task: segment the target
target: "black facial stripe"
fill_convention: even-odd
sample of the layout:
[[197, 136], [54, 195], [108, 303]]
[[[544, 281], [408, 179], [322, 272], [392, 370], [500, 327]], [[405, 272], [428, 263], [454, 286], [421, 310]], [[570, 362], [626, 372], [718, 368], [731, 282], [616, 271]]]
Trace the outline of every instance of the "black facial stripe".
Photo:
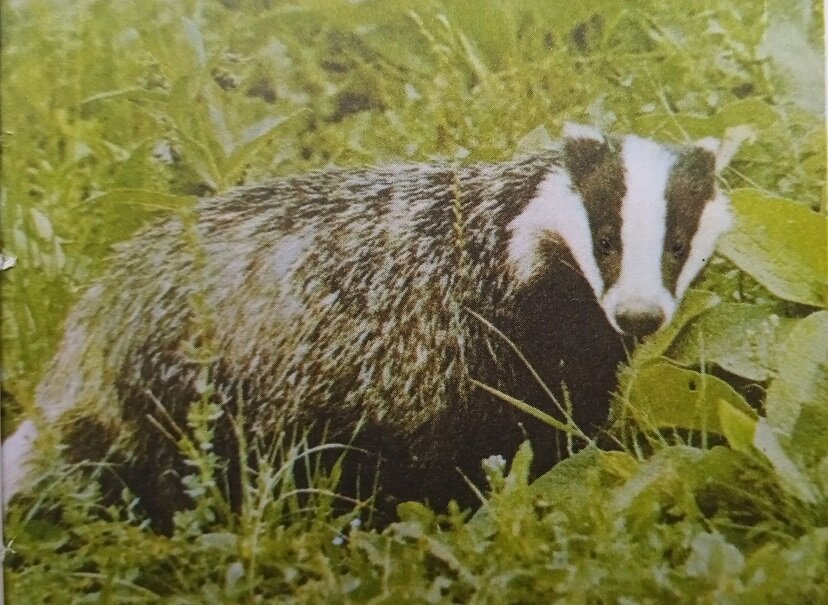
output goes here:
[[661, 267], [663, 281], [668, 290], [674, 293], [680, 273], [689, 252], [691, 242], [698, 228], [700, 218], [706, 204], [714, 196], [715, 186], [715, 159], [713, 154], [705, 149], [690, 147], [679, 152], [677, 160], [671, 170], [665, 194], [667, 202], [666, 231]]
[[618, 145], [613, 146], [611, 141], [603, 142], [585, 138], [566, 139], [565, 146], [565, 163], [576, 190], [584, 200], [591, 230], [594, 255], [606, 288], [611, 287], [619, 277], [623, 252], [621, 237], [621, 214], [622, 202], [626, 192], [623, 163]]

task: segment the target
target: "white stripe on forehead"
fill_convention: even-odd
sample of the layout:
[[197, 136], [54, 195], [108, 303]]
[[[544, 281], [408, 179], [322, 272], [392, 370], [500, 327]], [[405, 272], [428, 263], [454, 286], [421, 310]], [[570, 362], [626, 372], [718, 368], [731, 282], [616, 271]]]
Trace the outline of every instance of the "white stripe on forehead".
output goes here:
[[668, 149], [652, 141], [635, 136], [624, 137], [621, 153], [625, 174], [626, 191], [621, 208], [621, 235], [622, 261], [618, 279], [602, 299], [601, 303], [611, 323], [615, 324], [614, 316], [619, 306], [641, 303], [659, 306], [669, 318], [674, 310], [675, 302], [663, 284], [661, 265], [666, 227], [667, 203], [665, 193], [671, 169], [677, 157]]
[[676, 158], [673, 153], [657, 143], [634, 136], [625, 137], [622, 150], [622, 159], [625, 171], [626, 192], [622, 202], [621, 219], [622, 264], [618, 282], [629, 282], [621, 286], [644, 290], [648, 295], [662, 288], [661, 260], [666, 228], [667, 201], [665, 195], [671, 168]]
[[536, 195], [508, 226], [511, 233], [508, 249], [508, 257], [520, 282], [528, 281], [538, 269], [540, 260], [536, 255], [541, 236], [555, 234], [564, 241], [596, 296], [600, 298], [604, 286], [600, 271], [595, 260], [588, 216], [582, 198], [575, 191], [569, 174], [561, 167], [554, 167], [538, 187]]

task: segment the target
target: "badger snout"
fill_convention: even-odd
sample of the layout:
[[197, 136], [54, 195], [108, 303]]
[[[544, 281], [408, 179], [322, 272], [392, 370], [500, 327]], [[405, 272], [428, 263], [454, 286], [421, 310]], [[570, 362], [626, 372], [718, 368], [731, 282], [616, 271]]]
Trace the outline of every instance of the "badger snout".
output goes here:
[[615, 313], [615, 322], [622, 332], [633, 336], [639, 338], [647, 336], [655, 332], [665, 323], [666, 317], [665, 313], [660, 306], [649, 304], [635, 303], [619, 306]]
[[675, 312], [677, 303], [667, 290], [660, 288], [652, 289], [641, 283], [629, 284], [622, 285], [616, 284], [600, 299], [600, 303], [611, 326], [621, 334], [631, 336], [639, 340], [655, 332], [669, 322]]

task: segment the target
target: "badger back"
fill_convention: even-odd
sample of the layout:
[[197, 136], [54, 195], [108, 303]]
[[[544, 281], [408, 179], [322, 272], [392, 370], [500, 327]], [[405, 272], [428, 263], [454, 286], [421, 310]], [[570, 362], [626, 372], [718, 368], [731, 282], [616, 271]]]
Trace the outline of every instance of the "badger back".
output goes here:
[[[334, 420], [347, 428], [363, 416], [399, 435], [411, 434], [453, 403], [461, 405], [470, 386], [468, 378], [478, 364], [476, 352], [483, 327], [468, 315], [467, 308], [489, 315], [514, 294], [507, 258], [508, 224], [518, 215], [555, 157], [547, 154], [509, 163], [467, 166], [456, 170], [434, 165], [408, 165], [361, 171], [336, 171], [287, 180], [260, 190], [247, 190], [233, 202], [209, 206], [205, 218], [210, 240], [225, 243], [238, 222], [250, 222], [251, 250], [239, 263], [244, 277], [215, 307], [232, 328], [222, 337], [228, 374], [258, 401], [267, 402], [258, 413], [258, 429], [270, 431], [288, 421]], [[277, 210], [263, 212], [250, 205], [251, 195]], [[239, 219], [226, 220], [238, 205]]]
[[113, 263], [113, 271], [87, 292], [70, 316], [65, 340], [38, 397], [52, 418], [74, 408], [117, 422], [118, 413], [135, 419], [153, 410], [147, 395], [169, 407], [185, 406], [197, 396], [197, 381], [204, 365], [194, 352], [210, 337], [220, 358], [213, 363], [220, 395], [228, 402], [243, 391], [262, 431], [293, 421], [317, 419], [326, 412], [321, 403], [329, 403], [339, 416], [353, 418], [366, 414], [412, 430], [421, 424], [467, 386], [469, 341], [484, 328], [465, 313], [469, 307], [491, 318], [491, 309], [505, 310], [514, 282], [508, 262], [509, 224], [520, 214], [557, 157], [553, 152], [505, 163], [467, 166], [456, 170], [435, 165], [404, 165], [365, 170], [332, 170], [279, 180], [267, 186], [242, 188], [198, 204], [193, 225], [177, 217], [155, 224], [119, 248]]

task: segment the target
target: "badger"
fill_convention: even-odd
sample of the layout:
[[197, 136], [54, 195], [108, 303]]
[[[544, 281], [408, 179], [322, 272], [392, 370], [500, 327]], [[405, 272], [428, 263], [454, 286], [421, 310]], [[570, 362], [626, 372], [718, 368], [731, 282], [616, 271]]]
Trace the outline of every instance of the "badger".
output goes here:
[[[379, 465], [377, 502], [427, 500], [435, 507], [475, 498], [469, 485], [485, 482], [480, 460], [492, 455], [511, 456], [527, 437], [535, 450], [534, 474], [545, 471], [564, 455], [559, 432], [504, 400], [513, 397], [594, 437], [606, 423], [619, 364], [626, 360], [630, 346], [667, 323], [730, 223], [729, 202], [716, 180], [728, 158], [715, 138], [672, 146], [634, 135], [608, 136], [589, 126], [567, 125], [559, 145], [502, 163], [404, 164], [368, 169], [330, 169], [238, 189], [197, 203], [192, 221], [179, 214], [149, 226], [115, 252], [112, 271], [90, 287], [69, 315], [62, 342], [36, 393], [38, 416], [24, 421], [3, 446], [4, 503], [29, 482], [39, 426], [56, 427], [70, 459], [112, 460], [114, 472], [137, 494], [150, 517], [164, 519], [185, 503], [180, 477], [188, 471], [175, 442], [160, 427], [187, 427], [188, 408], [204, 394], [205, 375], [214, 386], [210, 396], [225, 412], [216, 422], [216, 452], [238, 458], [237, 427], [255, 439], [269, 439], [299, 427], [327, 440], [353, 444], [357, 462], [351, 478], [358, 482], [371, 460]], [[199, 355], [209, 341], [211, 355]]]

